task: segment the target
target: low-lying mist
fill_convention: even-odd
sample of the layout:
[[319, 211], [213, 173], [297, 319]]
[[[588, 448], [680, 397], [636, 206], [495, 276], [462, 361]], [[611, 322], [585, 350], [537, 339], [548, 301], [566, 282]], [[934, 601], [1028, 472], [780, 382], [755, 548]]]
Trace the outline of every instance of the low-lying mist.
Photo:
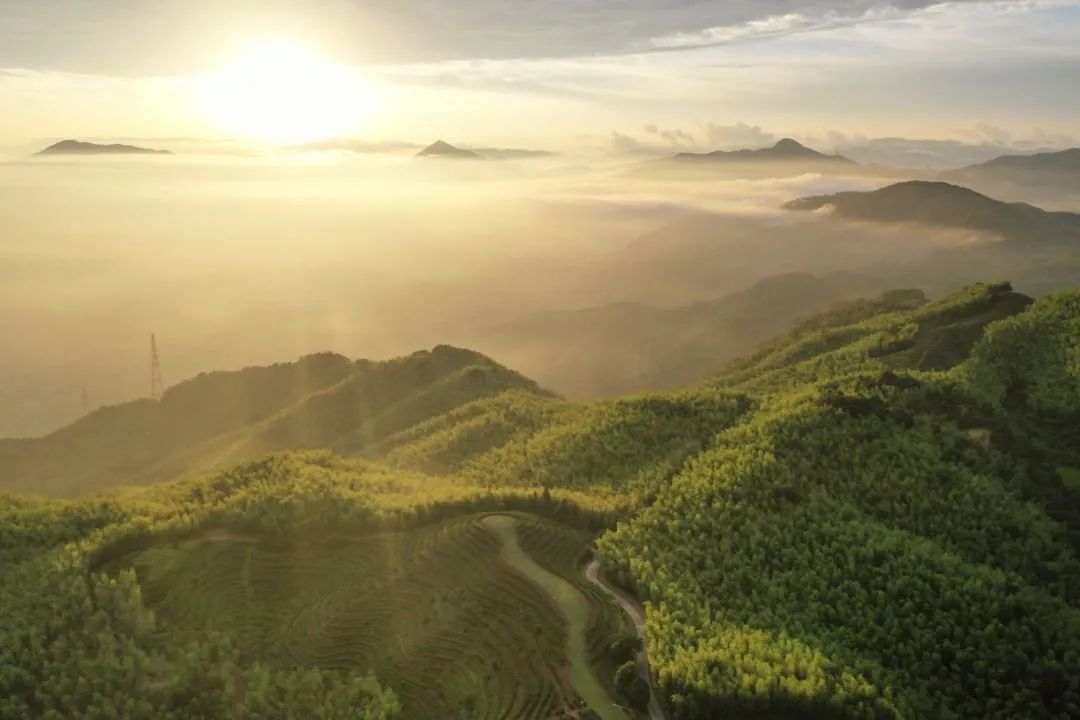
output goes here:
[[[827, 279], [837, 291], [814, 295], [817, 304], [884, 289], [939, 248], [973, 240], [969, 235], [838, 223], [778, 209], [786, 201], [803, 195], [877, 187], [875, 178], [839, 179], [812, 175], [772, 180], [660, 181], [632, 177], [621, 164], [587, 164], [561, 157], [516, 162], [477, 162], [314, 154], [273, 158], [140, 158], [19, 161], [0, 165], [0, 334], [0, 437], [45, 434], [84, 413], [83, 387], [89, 409], [142, 396], [149, 390], [149, 335], [156, 332], [166, 383], [202, 372], [285, 360], [327, 349], [354, 357], [385, 358], [440, 343], [467, 345], [572, 396], [589, 397], [665, 384], [623, 348], [637, 342], [654, 356], [687, 339], [649, 333], [680, 313], [696, 318], [684, 335], [710, 333], [721, 358], [725, 336], [711, 329], [709, 304], [782, 272], [857, 273]], [[784, 327], [762, 320], [752, 333], [740, 328], [739, 344]], [[772, 290], [764, 288], [753, 303], [768, 303]], [[774, 317], [787, 321], [798, 303]], [[646, 321], [651, 312], [668, 320]]]

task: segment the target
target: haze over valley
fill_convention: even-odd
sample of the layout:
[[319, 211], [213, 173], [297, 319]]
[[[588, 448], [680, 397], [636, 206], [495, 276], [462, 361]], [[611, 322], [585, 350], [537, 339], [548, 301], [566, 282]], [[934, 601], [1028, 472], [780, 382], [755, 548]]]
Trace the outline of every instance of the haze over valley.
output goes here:
[[[894, 287], [919, 287], [932, 294], [986, 277], [1012, 277], [1019, 290], [1040, 294], [1069, 285], [1076, 272], [1071, 246], [1058, 261], [1028, 248], [1017, 265], [1000, 242], [1017, 225], [995, 216], [982, 223], [942, 223], [923, 217], [917, 206], [895, 206], [894, 215], [846, 222], [785, 210], [796, 199], [841, 190], [870, 191], [896, 178], [783, 171], [778, 178], [655, 179], [635, 172], [656, 162], [550, 156], [466, 164], [400, 155], [378, 156], [339, 153], [279, 153], [264, 159], [174, 155], [158, 158], [22, 159], [0, 167], [10, 191], [0, 200], [5, 303], [20, 310], [4, 319], [10, 350], [2, 357], [0, 430], [9, 437], [42, 434], [82, 414], [84, 386], [89, 408], [139, 397], [147, 390], [148, 334], [157, 333], [170, 381], [211, 370], [277, 362], [324, 349], [377, 360], [448, 341], [485, 352], [571, 397], [590, 398], [676, 385], [762, 341], [797, 316], [825, 309], [834, 302]], [[770, 278], [779, 289], [790, 272], [816, 274], [831, 291], [798, 287], [759, 294], [751, 304], [762, 321], [728, 318], [713, 306]], [[707, 333], [711, 347], [689, 370], [677, 370], [679, 346]], [[926, 185], [929, 195], [947, 193], [947, 187]], [[922, 222], [914, 232], [901, 221]]]

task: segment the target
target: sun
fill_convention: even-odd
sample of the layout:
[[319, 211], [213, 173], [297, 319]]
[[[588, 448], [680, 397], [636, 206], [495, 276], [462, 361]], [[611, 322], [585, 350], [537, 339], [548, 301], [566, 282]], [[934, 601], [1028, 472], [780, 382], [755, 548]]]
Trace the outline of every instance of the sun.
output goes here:
[[310, 142], [349, 132], [371, 109], [371, 87], [348, 68], [329, 62], [310, 50], [285, 41], [253, 43], [238, 53], [219, 70], [206, 78], [203, 95], [207, 110], [217, 123], [230, 131], [258, 141], [282, 144]]

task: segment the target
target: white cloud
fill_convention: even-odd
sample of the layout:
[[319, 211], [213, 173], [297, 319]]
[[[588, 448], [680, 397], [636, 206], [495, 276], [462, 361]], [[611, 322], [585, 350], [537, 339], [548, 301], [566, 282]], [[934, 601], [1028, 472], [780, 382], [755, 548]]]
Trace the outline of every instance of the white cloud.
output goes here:
[[189, 0], [34, 0], [0, 0], [0, 64], [110, 74], [182, 73], [202, 70], [208, 58], [251, 36], [284, 35], [313, 44], [340, 61], [359, 64], [436, 62], [445, 60], [533, 58], [623, 54], [649, 48], [675, 48], [810, 30], [886, 13], [898, 15], [934, 4], [935, 0], [815, 0], [808, 9], [792, 10], [791, 0], [683, 0], [675, 3], [650, 0], [546, 0], [542, 5], [528, 0], [275, 0], [254, 4], [247, 0], [217, 0], [213, 3], [194, 3]]
[[709, 27], [691, 32], [682, 32], [650, 38], [647, 46], [659, 50], [692, 49], [724, 45], [745, 41], [766, 39], [798, 33], [837, 28], [862, 22], [878, 21], [900, 16], [900, 11], [893, 7], [884, 7], [865, 11], [854, 16], [833, 10], [821, 11], [809, 14], [796, 12], [769, 16], [734, 25], [724, 25]]
[[773, 133], [765, 131], [759, 125], [751, 125], [741, 122], [731, 125], [719, 125], [711, 122], [703, 125], [703, 129], [706, 143], [713, 148], [727, 150], [734, 149], [763, 147], [774, 143], [780, 138]]

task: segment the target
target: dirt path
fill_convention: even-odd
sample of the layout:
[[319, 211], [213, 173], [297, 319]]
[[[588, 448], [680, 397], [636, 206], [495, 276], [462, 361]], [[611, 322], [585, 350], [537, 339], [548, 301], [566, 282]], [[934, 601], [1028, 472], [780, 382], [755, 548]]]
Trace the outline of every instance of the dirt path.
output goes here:
[[635, 600], [616, 588], [607, 585], [600, 576], [600, 560], [594, 557], [586, 566], [585, 573], [587, 579], [615, 600], [629, 617], [642, 643], [643, 649], [638, 653], [637, 660], [639, 672], [648, 684], [650, 692], [649, 702], [647, 707], [650, 720], [668, 720], [659, 703], [652, 683], [651, 672], [646, 650], [644, 649], [645, 641], [644, 631], [645, 621], [643, 611]]
[[555, 602], [567, 620], [568, 642], [568, 654], [571, 684], [592, 710], [604, 720], [628, 720], [628, 715], [618, 706], [598, 679], [591, 665], [586, 644], [586, 631], [589, 614], [589, 604], [584, 594], [571, 583], [545, 569], [523, 550], [518, 542], [516, 528], [518, 519], [505, 515], [491, 515], [481, 521], [502, 541], [501, 556], [503, 560], [534, 583]]

